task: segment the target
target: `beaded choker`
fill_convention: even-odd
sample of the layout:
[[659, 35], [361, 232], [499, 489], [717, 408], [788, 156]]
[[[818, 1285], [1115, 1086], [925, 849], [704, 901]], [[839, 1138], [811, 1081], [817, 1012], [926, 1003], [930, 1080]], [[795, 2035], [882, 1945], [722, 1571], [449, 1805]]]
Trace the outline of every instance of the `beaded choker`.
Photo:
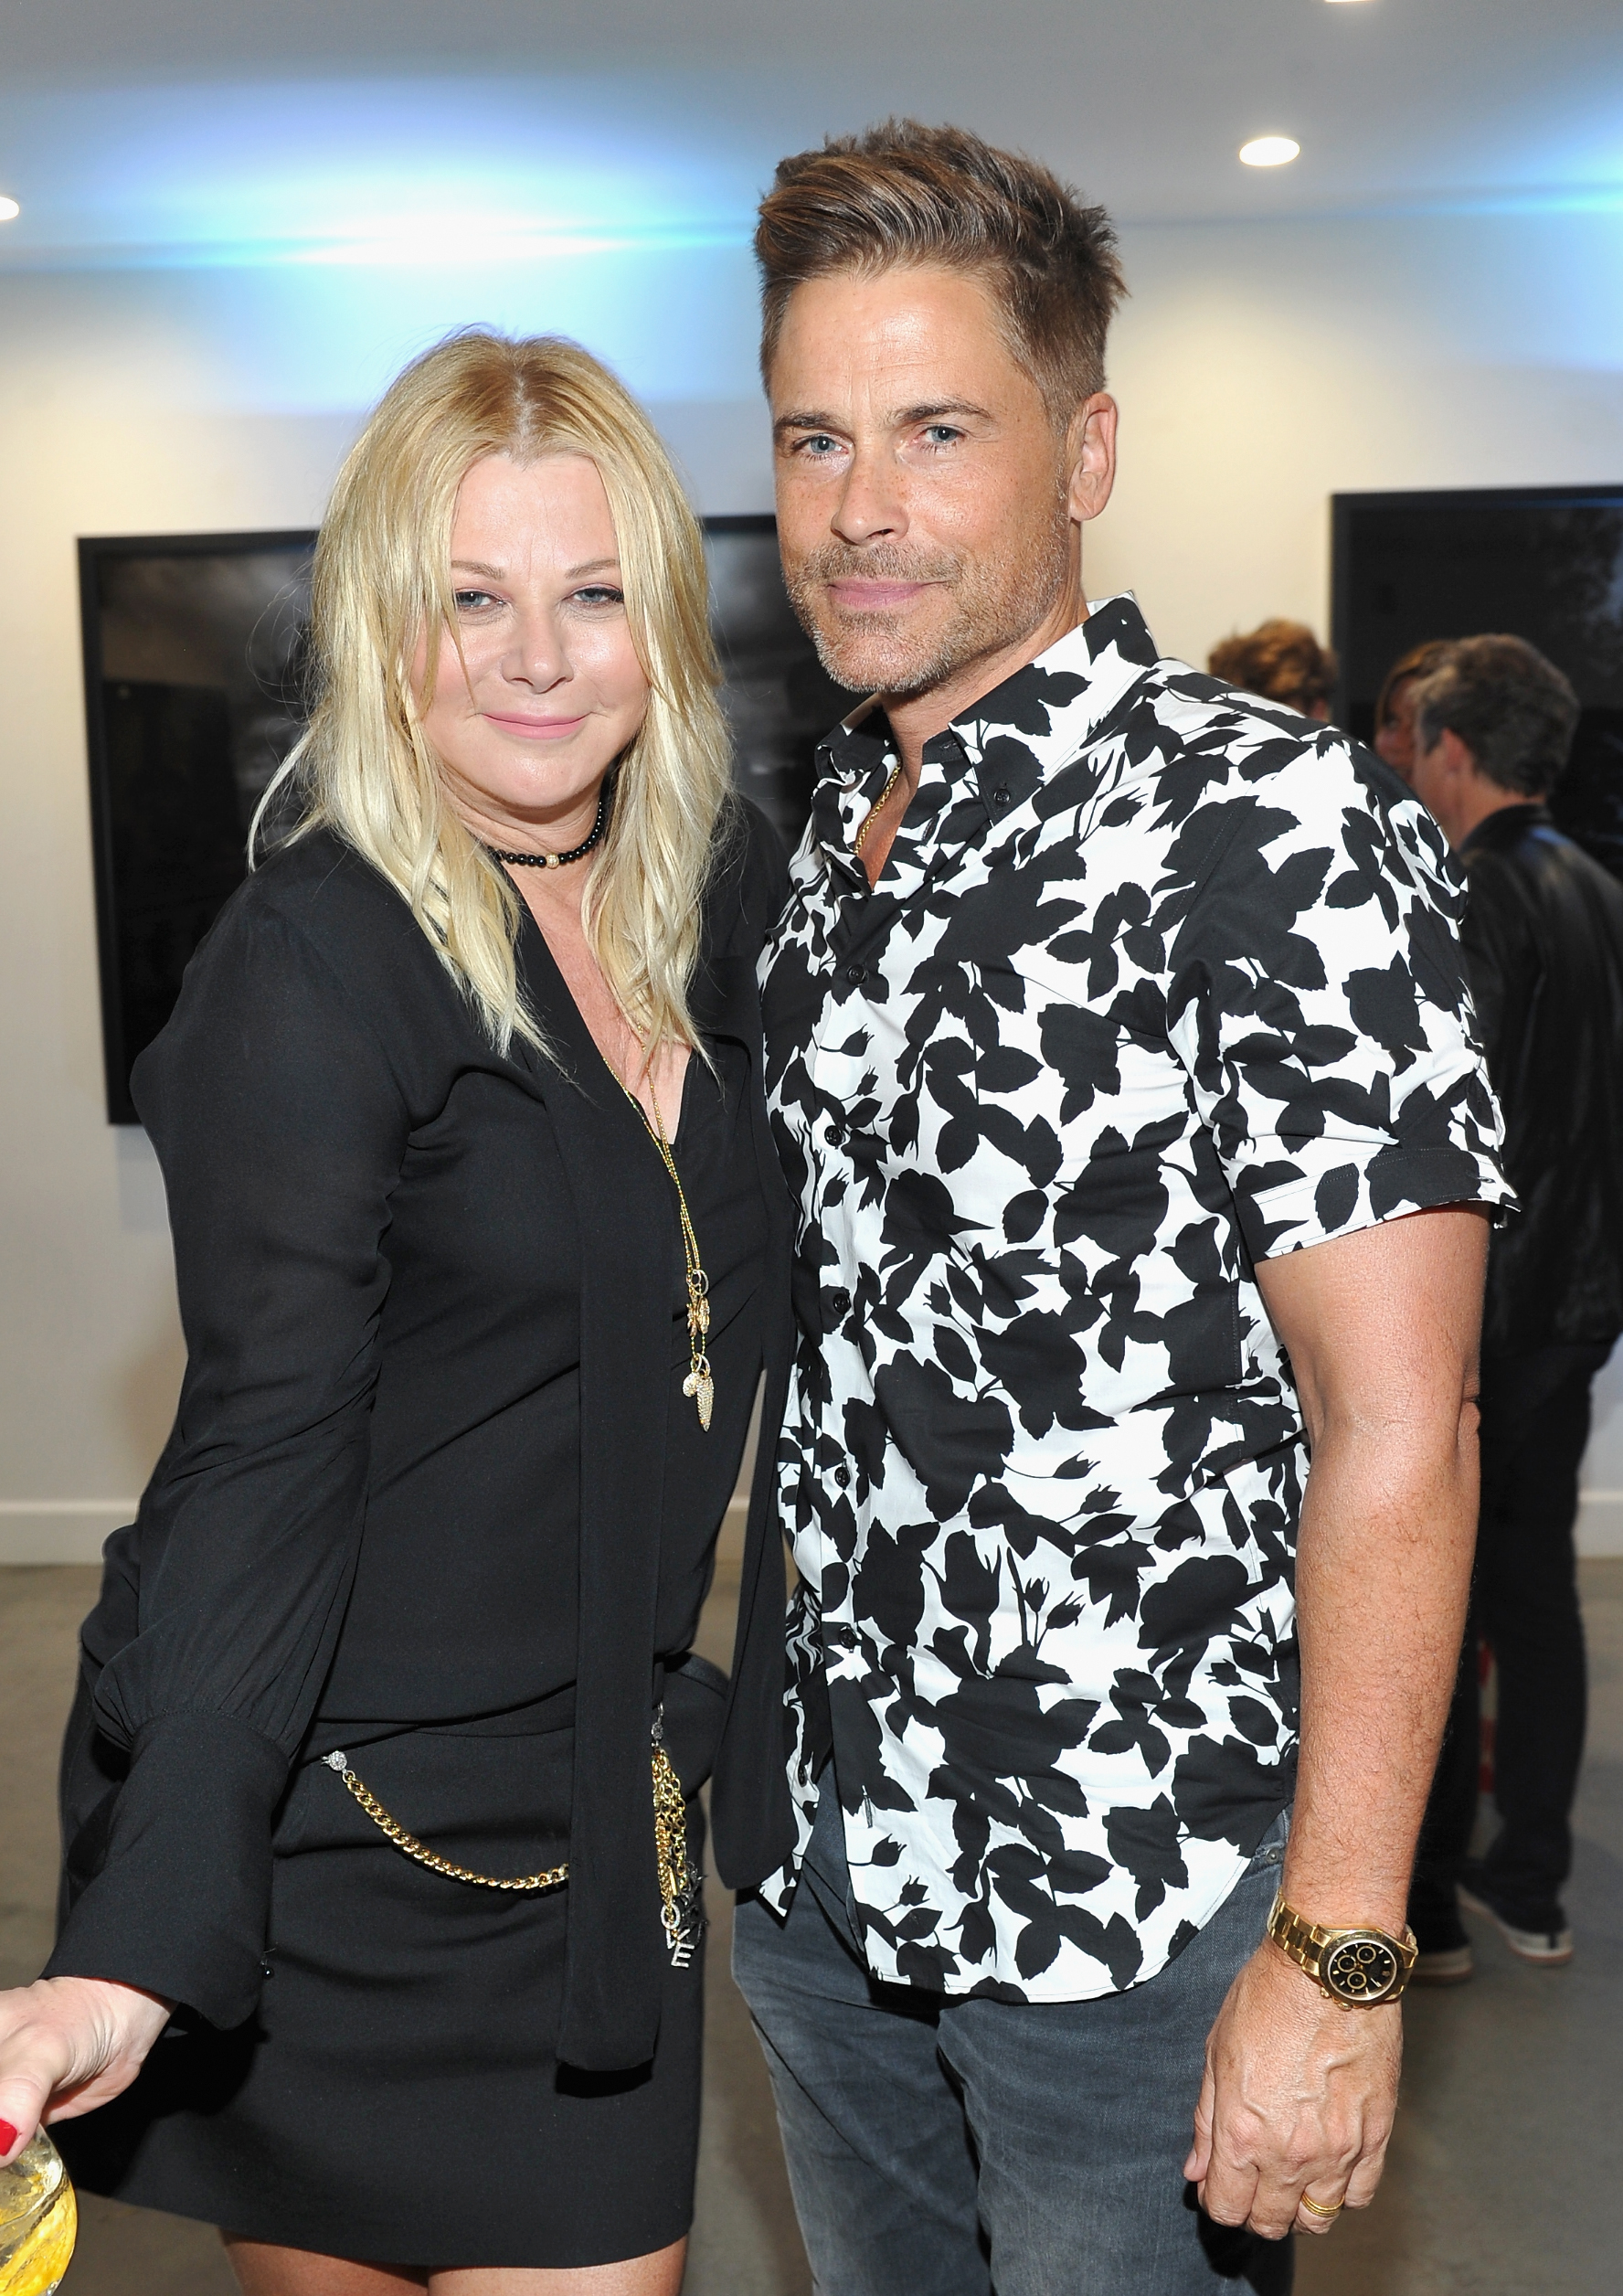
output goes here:
[[608, 784], [606, 780], [600, 787], [593, 825], [587, 838], [574, 849], [561, 853], [531, 853], [505, 850], [488, 845], [486, 849], [497, 859], [509, 865], [549, 868], [555, 868], [569, 865], [586, 856], [601, 839], [608, 817]]

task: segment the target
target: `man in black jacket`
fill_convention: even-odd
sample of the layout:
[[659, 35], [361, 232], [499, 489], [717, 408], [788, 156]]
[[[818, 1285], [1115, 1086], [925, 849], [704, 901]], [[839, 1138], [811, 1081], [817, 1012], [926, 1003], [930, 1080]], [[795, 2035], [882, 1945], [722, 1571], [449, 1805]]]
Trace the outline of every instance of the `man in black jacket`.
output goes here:
[[[1481, 636], [1459, 642], [1416, 692], [1414, 789], [1437, 820], [1466, 873], [1469, 893], [1462, 939], [1488, 1063], [1506, 1123], [1505, 1165], [1522, 1207], [1492, 1241], [1485, 1312], [1481, 1378], [1481, 1499], [1472, 1611], [1450, 1720], [1421, 1842], [1410, 1914], [1422, 1952], [1416, 1978], [1455, 1982], [1470, 1975], [1471, 1953], [1456, 1899], [1490, 1917], [1521, 1958], [1547, 1967], [1570, 1961], [1573, 1939], [1559, 1897], [1571, 1864], [1570, 1814], [1586, 1726], [1585, 1649], [1575, 1579], [1577, 1475], [1590, 1425], [1590, 1386], [1623, 1326], [1623, 888], [1554, 825], [1543, 803], [1567, 760], [1579, 707], [1571, 685], [1542, 654], [1515, 636]], [[1467, 1860], [1479, 1790], [1478, 1636], [1492, 1647], [1499, 1668], [1494, 1786], [1501, 1829], [1482, 1860]]]

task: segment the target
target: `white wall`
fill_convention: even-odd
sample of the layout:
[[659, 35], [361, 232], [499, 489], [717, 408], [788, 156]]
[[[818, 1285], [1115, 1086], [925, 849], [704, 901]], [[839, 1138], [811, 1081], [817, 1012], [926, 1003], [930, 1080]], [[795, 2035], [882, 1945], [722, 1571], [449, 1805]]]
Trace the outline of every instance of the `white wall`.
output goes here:
[[148, 279], [8, 281], [0, 294], [0, 1069], [6, 1101], [0, 1177], [0, 1559], [90, 1558], [144, 1479], [171, 1416], [182, 1361], [161, 1182], [143, 1135], [106, 1125], [102, 1092], [74, 538], [77, 535], [312, 523], [351, 424], [334, 415], [264, 415], [210, 404], [207, 351], [170, 322]]
[[1098, 529], [1089, 582], [1132, 582], [1166, 648], [1200, 661], [1217, 637], [1282, 611], [1326, 627], [1330, 605], [1330, 495], [1342, 491], [1623, 481], [1623, 212], [1606, 215], [1461, 217], [1138, 229], [1125, 235], [1131, 297], [1118, 325], [1110, 381], [1123, 405], [1121, 474], [1115, 501]]
[[[165, 1432], [181, 1365], [160, 1182], [142, 1136], [107, 1128], [102, 1111], [74, 537], [313, 524], [357, 412], [404, 357], [451, 324], [475, 319], [574, 333], [610, 357], [653, 405], [705, 511], [769, 507], [769, 466], [752, 373], [750, 273], [741, 250], [580, 260], [514, 277], [219, 271], [14, 276], [0, 281], [0, 763], [5, 835], [0, 849], [0, 1069], [7, 1105], [0, 1162], [0, 1559], [90, 1558], [141, 1485]], [[1198, 660], [1222, 633], [1278, 611], [1326, 622], [1329, 494], [1342, 489], [1623, 480], [1623, 216], [1511, 216], [1132, 230], [1125, 238], [1134, 296], [1119, 325], [1112, 381], [1124, 405], [1123, 477], [1090, 547], [1089, 590], [1135, 587], [1164, 646]], [[1588, 1483], [1613, 1496], [1586, 1509], [1586, 1540], [1623, 1552], [1623, 1366], [1606, 1376]]]

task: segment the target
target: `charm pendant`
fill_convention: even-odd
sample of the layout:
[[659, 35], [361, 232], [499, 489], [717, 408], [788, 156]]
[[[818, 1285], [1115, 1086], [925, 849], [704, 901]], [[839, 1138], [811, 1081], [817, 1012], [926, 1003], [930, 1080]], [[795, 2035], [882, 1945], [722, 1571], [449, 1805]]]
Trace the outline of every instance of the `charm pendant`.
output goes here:
[[714, 1397], [714, 1383], [706, 1358], [701, 1357], [684, 1383], [683, 1395], [695, 1398], [702, 1429], [707, 1431], [712, 1421]]
[[672, 1966], [680, 1970], [689, 1966], [705, 1933], [702, 1875], [697, 1863], [688, 1855], [685, 1806], [682, 1784], [664, 1747], [663, 1706], [654, 1714], [652, 1730], [656, 1861], [661, 1896], [661, 1918]]
[[674, 1922], [663, 1916], [667, 1950], [673, 1968], [682, 1970], [691, 1966], [695, 1951], [703, 1940], [705, 1927], [704, 1917], [695, 1901], [697, 1892], [688, 1891]]
[[712, 1419], [714, 1387], [707, 1358], [702, 1351], [711, 1321], [707, 1277], [701, 1266], [691, 1265], [688, 1271], [688, 1327], [692, 1355], [692, 1368], [684, 1387], [684, 1393], [695, 1398], [702, 1428], [708, 1431]]
[[714, 1383], [704, 1345], [710, 1327], [709, 1280], [702, 1265], [698, 1247], [670, 1143], [650, 1078], [650, 1093], [654, 1104], [652, 1122], [622, 1077], [621, 1085], [647, 1128], [675, 1189], [685, 1267], [691, 1368], [682, 1388], [684, 1396], [695, 1398], [702, 1430], [708, 1432], [713, 1416]]

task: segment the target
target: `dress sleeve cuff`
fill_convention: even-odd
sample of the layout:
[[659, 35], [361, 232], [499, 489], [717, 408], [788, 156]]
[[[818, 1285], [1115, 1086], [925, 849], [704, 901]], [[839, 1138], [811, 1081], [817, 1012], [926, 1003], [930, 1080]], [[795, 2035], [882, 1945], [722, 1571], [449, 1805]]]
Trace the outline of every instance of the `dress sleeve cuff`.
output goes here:
[[182, 1711], [143, 1725], [133, 1744], [129, 1775], [118, 1792], [101, 1866], [69, 1908], [44, 1975], [96, 1977], [138, 1987], [185, 2004], [221, 2029], [240, 2025], [257, 2007], [263, 1977], [270, 1889], [272, 1818], [288, 1780], [288, 1760], [279, 1747], [234, 1717]]

